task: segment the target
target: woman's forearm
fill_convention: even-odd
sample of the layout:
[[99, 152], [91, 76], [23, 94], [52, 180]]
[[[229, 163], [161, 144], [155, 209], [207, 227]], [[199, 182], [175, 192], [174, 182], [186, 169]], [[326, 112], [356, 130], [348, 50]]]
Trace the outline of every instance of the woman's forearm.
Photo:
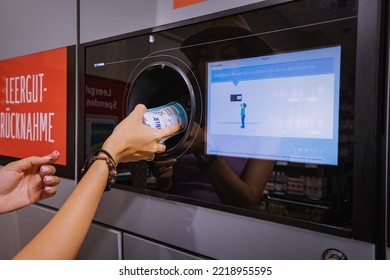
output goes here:
[[237, 175], [224, 160], [224, 159], [218, 156], [205, 170], [216, 192], [224, 203], [236, 206], [250, 209], [254, 209], [258, 204], [262, 198], [262, 194], [269, 177], [273, 170], [274, 162], [272, 161], [253, 159], [248, 160], [248, 161], [241, 176]]
[[227, 204], [241, 207], [250, 208], [259, 200], [254, 197], [257, 197], [255, 193], [256, 189], [249, 187], [237, 174], [236, 175], [222, 158], [219, 158], [214, 164], [205, 170], [215, 190], [222, 201]]
[[74, 259], [80, 247], [84, 240], [94, 216], [105, 187], [105, 183], [108, 176], [108, 169], [105, 161], [99, 160], [94, 162], [87, 173], [86, 173], [77, 186], [50, 222], [39, 232], [37, 236], [28, 243], [15, 257], [15, 259]]

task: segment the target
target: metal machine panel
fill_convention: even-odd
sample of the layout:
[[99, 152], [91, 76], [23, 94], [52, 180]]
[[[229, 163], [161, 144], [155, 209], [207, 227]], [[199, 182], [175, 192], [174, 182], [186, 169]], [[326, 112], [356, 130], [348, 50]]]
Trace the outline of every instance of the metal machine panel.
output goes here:
[[0, 224], [2, 229], [0, 232], [0, 259], [12, 259], [13, 257], [20, 247], [17, 236], [20, 234], [17, 228], [17, 212], [12, 212], [10, 213], [0, 215]]
[[[88, 259], [92, 260], [107, 259], [121, 259], [121, 233], [115, 230], [95, 224], [92, 224], [84, 242], [76, 258], [77, 259]], [[49, 221], [54, 216], [55, 211], [36, 205], [32, 205], [15, 212], [17, 216], [15, 224], [15, 231], [10, 231], [11, 227], [8, 228], [9, 232], [13, 232], [16, 236], [10, 239], [13, 251], [11, 256], [7, 256], [11, 258], [39, 232]]]
[[145, 239], [132, 235], [125, 233], [123, 235], [123, 259], [128, 260], [132, 259], [135, 260], [188, 260], [203, 259], [195, 255], [189, 253], [177, 250], [161, 244]]
[[322, 259], [324, 253], [329, 249], [336, 248], [349, 259], [375, 259], [375, 252], [373, 244], [358, 241], [294, 227], [267, 221], [260, 221], [256, 219], [206, 208], [159, 198], [116, 189], [113, 189], [105, 195], [95, 217], [96, 220], [133, 233], [139, 235], [211, 258], [220, 259], [293, 259], [303, 260], [308, 259]]

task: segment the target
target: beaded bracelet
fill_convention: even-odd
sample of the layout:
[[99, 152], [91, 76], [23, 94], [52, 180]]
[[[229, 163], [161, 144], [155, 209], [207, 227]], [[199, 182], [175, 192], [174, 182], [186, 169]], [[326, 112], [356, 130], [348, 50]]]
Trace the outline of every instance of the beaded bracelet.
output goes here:
[[[109, 170], [108, 180], [107, 178], [107, 184], [104, 191], [109, 191], [114, 183], [115, 183], [117, 175], [117, 172], [116, 165], [110, 153], [103, 149], [100, 149], [95, 152], [94, 156], [89, 157], [81, 170], [81, 173], [84, 174], [91, 166], [96, 160], [105, 160]], [[105, 156], [98, 156], [99, 152], [100, 154], [101, 152], [107, 155], [107, 157]]]
[[101, 153], [101, 152], [105, 154], [115, 163], [114, 159], [110, 153], [106, 150], [101, 148], [102, 149], [95, 150], [97, 151], [93, 154], [96, 156], [100, 153]]

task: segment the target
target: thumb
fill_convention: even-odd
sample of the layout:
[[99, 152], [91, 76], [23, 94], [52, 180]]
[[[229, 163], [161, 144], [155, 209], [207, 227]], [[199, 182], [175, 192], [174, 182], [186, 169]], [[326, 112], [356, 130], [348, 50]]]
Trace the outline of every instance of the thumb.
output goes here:
[[35, 164], [41, 165], [48, 164], [52, 164], [56, 162], [59, 158], [60, 157], [60, 153], [57, 151], [53, 151], [52, 153], [46, 156], [40, 157], [36, 157], [36, 161]]
[[145, 113], [147, 109], [145, 105], [143, 104], [137, 104], [133, 111], [131, 113], [135, 118], [140, 120], [142, 121], [143, 116]]

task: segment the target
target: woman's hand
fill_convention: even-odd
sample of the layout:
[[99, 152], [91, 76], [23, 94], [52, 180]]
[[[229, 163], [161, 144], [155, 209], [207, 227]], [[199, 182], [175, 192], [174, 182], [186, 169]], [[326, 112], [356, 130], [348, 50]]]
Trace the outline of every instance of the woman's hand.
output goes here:
[[54, 175], [56, 171], [55, 167], [52, 164], [56, 162], [61, 154], [56, 151], [47, 156], [41, 157], [34, 156], [18, 160], [10, 163], [0, 169], [0, 213], [6, 213], [29, 205], [38, 201], [55, 195], [56, 191], [56, 185], [58, 185], [60, 181], [58, 177]]
[[194, 121], [191, 129], [191, 133], [189, 135], [187, 140], [183, 143], [182, 148], [183, 149], [187, 150], [187, 153], [204, 153], [205, 139], [205, 135], [204, 131], [198, 123]]
[[173, 158], [166, 158], [168, 159], [160, 160], [156, 160], [149, 162], [148, 166], [153, 175], [156, 177], [157, 183], [156, 187], [161, 191], [168, 191], [172, 188], [173, 184], [173, 167], [177, 160]]
[[181, 126], [179, 125], [162, 128], [163, 129], [152, 128], [144, 124], [142, 121], [143, 116], [146, 111], [146, 107], [139, 103], [132, 112], [123, 120], [117, 125], [113, 132], [105, 142], [103, 145], [103, 149], [109, 151], [113, 157], [116, 163], [125, 162], [132, 162], [142, 160], [149, 160], [153, 159], [155, 153], [161, 153], [165, 151], [166, 147], [164, 143], [160, 143], [161, 139], [170, 135], [180, 130]]

